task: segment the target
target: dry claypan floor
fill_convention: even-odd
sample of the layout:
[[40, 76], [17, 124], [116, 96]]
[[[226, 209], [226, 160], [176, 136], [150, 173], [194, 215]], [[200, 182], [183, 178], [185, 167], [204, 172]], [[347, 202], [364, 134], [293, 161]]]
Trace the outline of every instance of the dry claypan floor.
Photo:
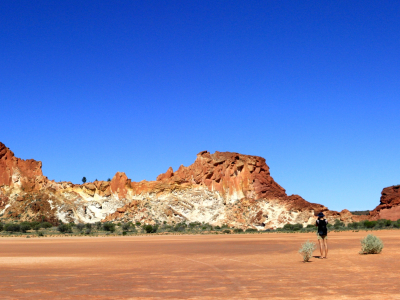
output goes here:
[[[366, 232], [349, 232], [333, 233], [329, 235], [330, 251], [328, 260], [313, 258], [310, 263], [303, 263], [298, 251], [300, 244], [308, 239], [316, 240], [315, 234], [276, 234], [151, 236], [95, 238], [43, 238], [39, 239], [5, 238], [0, 239], [0, 299], [216, 299], [400, 299], [400, 230], [374, 232], [386, 245], [381, 255], [359, 255], [361, 237], [366, 236]], [[315, 250], [314, 255], [320, 254]]]

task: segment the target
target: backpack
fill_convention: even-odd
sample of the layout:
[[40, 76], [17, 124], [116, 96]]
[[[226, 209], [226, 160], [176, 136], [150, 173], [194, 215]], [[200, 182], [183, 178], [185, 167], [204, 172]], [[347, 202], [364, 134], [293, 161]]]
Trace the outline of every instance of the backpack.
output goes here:
[[324, 218], [324, 220], [317, 220], [318, 230], [318, 235], [323, 236], [323, 235], [327, 235], [327, 222]]

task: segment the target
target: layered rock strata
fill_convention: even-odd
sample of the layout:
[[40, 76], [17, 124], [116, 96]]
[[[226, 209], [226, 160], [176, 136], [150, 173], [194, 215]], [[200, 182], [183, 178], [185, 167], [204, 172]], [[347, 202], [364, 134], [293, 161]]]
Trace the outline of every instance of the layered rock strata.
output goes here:
[[69, 182], [55, 182], [42, 175], [41, 163], [34, 160], [24, 160], [17, 158], [4, 144], [0, 143], [0, 214], [2, 219], [35, 220], [45, 220], [56, 224], [60, 219], [64, 222], [84, 222], [92, 223], [100, 221], [129, 221], [153, 224], [157, 222], [202, 222], [218, 225], [226, 224], [241, 228], [276, 228], [288, 223], [314, 224], [315, 214], [324, 211], [330, 220], [339, 219], [349, 223], [357, 217], [346, 211], [339, 212], [330, 211], [323, 205], [308, 202], [297, 195], [288, 196], [283, 188], [273, 180], [264, 158], [229, 152], [216, 152], [212, 154], [206, 151], [200, 152], [193, 164], [187, 167], [181, 166], [174, 172], [171, 167], [165, 173], [158, 176], [156, 181], [132, 182], [123, 172], [117, 172], [110, 182], [97, 181], [80, 185]]

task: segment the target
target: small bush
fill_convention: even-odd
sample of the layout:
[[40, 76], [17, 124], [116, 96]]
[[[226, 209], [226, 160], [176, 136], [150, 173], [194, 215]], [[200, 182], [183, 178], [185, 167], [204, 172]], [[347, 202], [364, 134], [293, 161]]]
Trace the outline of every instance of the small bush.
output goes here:
[[228, 234], [232, 233], [231, 232], [231, 230], [227, 230], [229, 229], [225, 230], [224, 229], [223, 233]]
[[293, 231], [297, 231], [303, 228], [303, 225], [299, 223], [297, 224], [285, 224], [283, 228], [284, 230]]
[[143, 228], [146, 232], [147, 233], [155, 233], [157, 231], [158, 227], [159, 226], [154, 226], [154, 227], [151, 225], [144, 225]]
[[46, 228], [44, 229], [48, 228], [51, 228], [52, 226], [52, 224], [48, 222], [44, 222], [40, 224], [41, 228]]
[[85, 224], [81, 223], [80, 223], [76, 225], [77, 229], [80, 231], [81, 231], [85, 228]]
[[199, 222], [191, 222], [190, 224], [189, 222], [189, 227], [192, 229], [201, 225], [201, 223]]
[[107, 231], [114, 232], [115, 230], [115, 224], [114, 224], [110, 222], [107, 222], [103, 224], [103, 227], [105, 231]]
[[18, 224], [8, 223], [10, 224], [6, 224], [5, 227], [5, 231], [14, 232], [19, 232], [20, 230], [20, 225]]
[[125, 223], [122, 225], [122, 229], [125, 231], [129, 231], [130, 227], [131, 224], [129, 223]]
[[371, 234], [370, 234], [365, 237], [365, 238], [361, 240], [361, 249], [360, 254], [380, 254], [384, 246], [382, 241], [377, 237]]
[[99, 230], [102, 228], [102, 223], [100, 222], [96, 222], [95, 225], [98, 231]]
[[185, 230], [187, 226], [185, 223], [179, 223], [175, 225], [172, 229], [173, 231], [177, 232], [181, 232], [185, 231]]
[[38, 236], [43, 237], [44, 236], [43, 232], [38, 232]]
[[21, 224], [20, 226], [20, 230], [22, 233], [26, 233], [27, 231], [31, 229], [31, 226], [27, 224]]
[[315, 250], [317, 246], [316, 245], [314, 242], [309, 242], [311, 241], [307, 240], [308, 241], [303, 244], [302, 245], [298, 252], [303, 256], [303, 261], [307, 263], [312, 256], [313, 251]]
[[36, 224], [33, 228], [35, 231], [39, 231], [41, 228], [40, 224]]
[[239, 228], [235, 228], [233, 231], [236, 233], [243, 233], [244, 232], [243, 229]]
[[89, 235], [90, 233], [91, 235], [91, 228], [87, 228], [85, 232], [85, 234]]
[[64, 233], [72, 233], [72, 226], [71, 228], [70, 224], [62, 224], [58, 226], [57, 229], [59, 232]]
[[361, 225], [357, 222], [352, 222], [354, 223], [350, 223], [346, 226], [349, 228], [354, 229], [358, 229], [360, 226]]
[[246, 232], [258, 232], [258, 230], [253, 228], [250, 228], [246, 229]]
[[86, 223], [85, 226], [86, 228], [91, 230], [92, 228], [92, 224], [88, 223]]
[[217, 225], [217, 226], [214, 227], [215, 230], [220, 230], [221, 228], [221, 227]]
[[137, 226], [141, 226], [141, 223], [140, 222], [136, 222], [135, 225]]
[[317, 227], [313, 224], [309, 224], [305, 227], [307, 228], [311, 228], [315, 229]]
[[339, 220], [337, 219], [336, 218], [334, 225], [332, 226], [336, 229], [340, 229], [340, 228], [345, 226], [345, 224]]
[[4, 229], [4, 224], [2, 223], [0, 223], [0, 231], [3, 231]]
[[392, 225], [392, 221], [390, 220], [385, 219], [381, 219], [377, 221], [377, 226], [382, 228], [391, 226]]
[[128, 232], [124, 231], [122, 232], [123, 236], [126, 236], [128, 234], [126, 233]]
[[371, 221], [367, 220], [365, 221], [364, 222], [364, 227], [370, 229], [370, 228], [374, 228], [377, 224], [377, 221]]

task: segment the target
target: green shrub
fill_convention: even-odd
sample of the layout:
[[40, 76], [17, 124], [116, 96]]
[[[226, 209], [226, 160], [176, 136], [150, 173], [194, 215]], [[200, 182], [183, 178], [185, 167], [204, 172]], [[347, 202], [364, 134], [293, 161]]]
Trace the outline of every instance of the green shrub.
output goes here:
[[72, 228], [70, 224], [60, 224], [57, 228], [58, 231], [62, 233], [72, 233]]
[[243, 233], [244, 232], [243, 229], [239, 228], [235, 228], [233, 231], [236, 233]]
[[2, 223], [0, 223], [0, 231], [3, 231], [4, 229], [4, 224]]
[[232, 233], [230, 232], [232, 231], [227, 229], [223, 231], [223, 233], [228, 234]]
[[85, 226], [86, 228], [91, 230], [92, 228], [92, 224], [88, 223], [86, 223]]
[[377, 221], [371, 221], [367, 220], [363, 222], [365, 228], [369, 228], [367, 229], [373, 228], [377, 225]]
[[390, 220], [385, 219], [381, 219], [377, 221], [377, 226], [381, 228], [388, 227], [392, 225], [392, 221]]
[[316, 226], [313, 224], [309, 224], [305, 227], [307, 228], [311, 228], [316, 229]]
[[41, 228], [45, 228], [46, 229], [47, 228], [51, 228], [53, 225], [50, 223], [48, 222], [44, 222], [40, 224]]
[[41, 228], [40, 223], [38, 224], [37, 224], [32, 228], [36, 231], [39, 231]]
[[187, 226], [185, 223], [179, 223], [175, 225], [172, 229], [173, 231], [177, 232], [181, 232], [185, 231], [185, 230]]
[[103, 224], [103, 229], [106, 231], [114, 232], [115, 230], [115, 224], [114, 224], [110, 222], [107, 222]]
[[127, 234], [126, 230], [125, 232], [124, 230], [122, 233], [123, 236], [126, 236]]
[[199, 222], [191, 222], [190, 224], [189, 222], [189, 227], [192, 229], [201, 225], [201, 223]]
[[141, 223], [139, 222], [134, 223], [137, 225], [135, 226], [141, 226]]
[[80, 223], [76, 225], [77, 229], [80, 231], [81, 231], [85, 228], [85, 224], [81, 223]]
[[295, 224], [285, 224], [283, 227], [284, 230], [293, 231], [297, 231], [303, 228], [303, 225], [299, 223]]
[[151, 225], [144, 225], [143, 228], [146, 232], [147, 233], [153, 233], [157, 232], [158, 228], [158, 226], [154, 226], [154, 227]]
[[303, 243], [301, 247], [298, 252], [303, 256], [303, 261], [307, 263], [312, 256], [313, 251], [315, 250], [317, 246], [316, 245], [314, 242], [310, 242], [308, 239], [307, 242]]
[[214, 227], [215, 230], [220, 230], [221, 228], [221, 227], [217, 225], [217, 226]]
[[10, 224], [6, 224], [5, 227], [5, 231], [14, 232], [19, 232], [20, 230], [20, 226], [19, 224], [9, 223]]
[[350, 223], [346, 226], [349, 228], [354, 229], [358, 229], [360, 226], [361, 225], [357, 222], [352, 222], [354, 223]]
[[258, 230], [253, 228], [250, 228], [246, 229], [246, 232], [258, 232]]
[[338, 229], [345, 226], [345, 224], [343, 222], [338, 219], [336, 219], [334, 225], [332, 226], [336, 229]]
[[91, 235], [91, 228], [87, 228], [85, 232], [85, 234], [89, 235], [90, 233]]
[[22, 233], [26, 233], [27, 231], [31, 229], [31, 228], [30, 224], [21, 224], [20, 226], [20, 230]]
[[361, 249], [360, 254], [380, 254], [384, 246], [382, 241], [377, 237], [371, 234], [370, 234], [365, 237], [365, 238], [361, 240]]
[[99, 230], [102, 228], [102, 223], [100, 222], [96, 222], [95, 225], [98, 231]]
[[125, 231], [129, 231], [131, 224], [129, 223], [125, 223], [122, 225], [122, 229]]
[[43, 232], [38, 232], [38, 236], [43, 237], [44, 236]]

